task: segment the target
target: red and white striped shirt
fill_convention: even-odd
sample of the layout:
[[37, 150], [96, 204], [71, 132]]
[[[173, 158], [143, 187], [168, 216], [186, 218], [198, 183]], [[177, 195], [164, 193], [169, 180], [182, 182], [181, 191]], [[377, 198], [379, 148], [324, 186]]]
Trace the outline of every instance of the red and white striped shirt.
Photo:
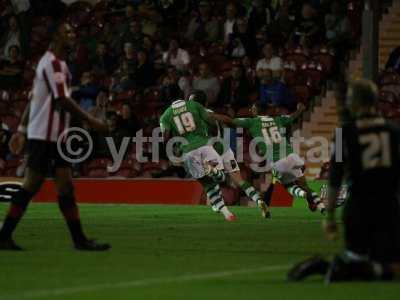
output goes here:
[[36, 74], [34, 82], [31, 101], [28, 128], [28, 139], [44, 140], [54, 142], [56, 142], [61, 133], [69, 127], [70, 119], [70, 114], [64, 110], [57, 101], [58, 98], [65, 97], [70, 97], [71, 93], [70, 85], [71, 83], [71, 75], [65, 62], [57, 58], [51, 51], [47, 51], [40, 60], [36, 70]]

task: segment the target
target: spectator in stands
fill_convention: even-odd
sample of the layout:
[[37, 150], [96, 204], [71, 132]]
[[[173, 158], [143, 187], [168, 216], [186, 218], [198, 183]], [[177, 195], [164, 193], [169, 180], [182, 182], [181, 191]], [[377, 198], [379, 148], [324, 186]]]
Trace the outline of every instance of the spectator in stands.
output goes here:
[[249, 30], [255, 35], [256, 32], [260, 30], [266, 31], [268, 25], [272, 22], [274, 15], [272, 10], [270, 6], [266, 5], [265, 1], [261, 0], [253, 0], [252, 3], [252, 7], [250, 8], [249, 19], [248, 21], [249, 25]]
[[121, 38], [121, 42], [124, 47], [127, 43], [131, 44], [134, 50], [137, 50], [141, 48], [143, 43], [143, 40], [145, 36], [142, 31], [142, 24], [137, 20], [133, 20], [135, 21], [131, 21], [129, 25], [129, 29], [123, 34]]
[[386, 70], [389, 71], [393, 70], [399, 73], [400, 73], [400, 47], [396, 47], [390, 54], [390, 55], [386, 64], [385, 67]]
[[0, 120], [0, 169], [4, 169], [5, 165], [5, 161], [9, 158], [10, 153], [8, 144], [11, 137], [11, 133], [7, 125], [5, 124]]
[[131, 23], [131, 22], [135, 21], [137, 17], [137, 13], [135, 8], [132, 4], [128, 4], [125, 8], [125, 16], [123, 21], [119, 24], [118, 23], [117, 32], [121, 35], [123, 35], [129, 31], [129, 27]]
[[351, 40], [351, 26], [350, 21], [345, 12], [345, 6], [341, 5], [338, 1], [333, 1], [331, 5], [331, 13], [326, 15], [325, 18], [326, 38], [328, 42], [328, 46], [334, 47], [337, 57], [340, 59], [344, 58], [345, 52], [349, 47]]
[[101, 76], [103, 76], [112, 73], [114, 66], [115, 65], [114, 60], [110, 54], [106, 43], [102, 42], [98, 43], [95, 56], [92, 58], [92, 62], [91, 63], [93, 67], [93, 71], [97, 74]]
[[164, 107], [166, 107], [172, 103], [174, 101], [178, 99], [182, 99], [184, 96], [183, 92], [179, 85], [179, 77], [175, 68], [173, 67], [169, 67], [166, 75], [164, 76], [160, 90], [161, 91], [160, 100], [164, 105]]
[[9, 51], [8, 58], [0, 61], [0, 88], [7, 90], [10, 89], [16, 89], [21, 87], [23, 74], [24, 64], [20, 56], [20, 50], [18, 46], [14, 45], [8, 48]]
[[25, 54], [26, 47], [23, 33], [18, 24], [18, 20], [15, 15], [11, 15], [8, 20], [8, 27], [5, 32], [0, 39], [0, 59], [9, 59], [10, 50], [9, 52], [11, 46], [18, 46], [22, 54]]
[[302, 7], [301, 16], [295, 23], [294, 36], [294, 45], [300, 45], [306, 48], [319, 42], [321, 34], [321, 30], [323, 26], [316, 15], [316, 11], [313, 6], [309, 2], [305, 2]]
[[122, 62], [119, 68], [115, 71], [113, 75], [112, 80], [110, 91], [113, 92], [118, 93], [130, 90], [135, 88], [136, 86], [134, 80], [134, 79], [136, 68], [132, 69], [129, 65], [127, 61], [122, 61]]
[[222, 82], [221, 89], [218, 99], [218, 106], [229, 105], [235, 110], [248, 106], [248, 98], [250, 94], [252, 88], [250, 83], [247, 79], [242, 65], [236, 63], [232, 68], [231, 75]]
[[252, 85], [254, 85], [256, 80], [256, 71], [252, 61], [249, 56], [245, 56], [242, 60], [242, 63], [245, 75], [247, 79], [250, 83]]
[[120, 35], [118, 35], [113, 25], [109, 22], [105, 22], [102, 29], [101, 33], [101, 37], [100, 40], [105, 43], [108, 47], [108, 49], [113, 49], [114, 52], [116, 48], [117, 49], [118, 49], [117, 54], [120, 54], [120, 49], [117, 47], [119, 47], [120, 43]]
[[154, 35], [158, 29], [158, 24], [162, 22], [162, 18], [161, 14], [157, 11], [155, 2], [152, 0], [144, 0], [139, 4], [138, 9], [139, 13], [142, 18], [143, 32], [146, 35], [150, 36], [154, 36]]
[[226, 18], [224, 23], [223, 24], [223, 39], [225, 44], [228, 44], [230, 35], [233, 33], [233, 29], [236, 22], [237, 13], [237, 9], [235, 5], [231, 3], [227, 5], [226, 10]]
[[103, 121], [106, 121], [106, 114], [108, 110], [109, 112], [109, 105], [108, 94], [107, 90], [101, 89], [98, 94], [96, 98], [96, 106], [94, 107], [90, 110], [90, 114], [99, 119]]
[[119, 149], [125, 136], [123, 131], [118, 127], [118, 122], [119, 118], [118, 114], [114, 111], [108, 111], [106, 114], [106, 120], [109, 131], [108, 137], [104, 137], [104, 136], [95, 132], [92, 134], [94, 142], [94, 147], [95, 151], [94, 156], [101, 158], [111, 158], [111, 154], [109, 148], [106, 138], [111, 138], [116, 148]]
[[219, 26], [218, 22], [216, 18], [212, 17], [210, 10], [210, 5], [208, 1], [201, 0], [198, 5], [199, 11], [191, 20], [188, 26], [186, 31], [185, 38], [192, 42], [200, 41], [215, 42], [219, 39]]
[[96, 99], [99, 93], [100, 88], [94, 81], [94, 76], [92, 71], [85, 71], [81, 77], [81, 83], [78, 90], [74, 93], [73, 98], [78, 101], [80, 106], [86, 111], [91, 111], [96, 104]]
[[293, 110], [295, 106], [294, 100], [291, 92], [285, 84], [279, 80], [273, 78], [272, 71], [268, 69], [264, 69], [261, 76], [260, 81], [260, 103], [263, 105], [270, 105], [283, 107], [289, 110]]
[[143, 49], [140, 49], [137, 53], [137, 65], [135, 73], [135, 78], [134, 78], [136, 85], [137, 86], [141, 88], [147, 88], [154, 84], [155, 82], [155, 74], [154, 67], [153, 63], [149, 61], [147, 52]]
[[132, 113], [132, 109], [129, 103], [125, 103], [122, 105], [120, 117], [117, 124], [118, 128], [122, 131], [124, 136], [132, 137], [135, 136], [136, 132], [141, 129], [141, 126], [138, 120], [134, 114]]
[[113, 76], [114, 81], [112, 85], [112, 90], [115, 92], [120, 92], [135, 88], [136, 86], [134, 79], [135, 79], [135, 75], [137, 70], [137, 55], [131, 43], [126, 43], [124, 46], [124, 54], [121, 60], [120, 66], [115, 72]]
[[168, 51], [163, 54], [163, 61], [168, 65], [174, 66], [177, 70], [182, 71], [187, 69], [189, 65], [190, 61], [190, 57], [187, 51], [179, 47], [179, 42], [175, 39], [174, 39], [170, 41]]
[[127, 64], [130, 75], [131, 74], [135, 73], [137, 65], [137, 54], [132, 44], [130, 43], [125, 43], [124, 46], [124, 54], [122, 60], [122, 62], [124, 62]]
[[268, 31], [271, 39], [277, 44], [284, 46], [285, 41], [289, 40], [291, 33], [292, 35], [294, 24], [294, 17], [289, 15], [289, 6], [286, 4], [279, 6], [279, 10], [276, 15], [274, 20], [270, 26]]
[[233, 32], [230, 36], [229, 43], [227, 47], [226, 54], [231, 57], [243, 57], [246, 55], [252, 57], [250, 58], [255, 58], [257, 55], [257, 45], [256, 40], [253, 34], [249, 30], [247, 18], [243, 17], [236, 21], [236, 23], [234, 26]]
[[265, 44], [263, 48], [263, 52], [264, 58], [261, 59], [257, 62], [256, 67], [256, 71], [258, 72], [262, 72], [263, 70], [268, 69], [272, 71], [273, 75], [273, 76], [277, 78], [281, 76], [282, 71], [283, 67], [282, 59], [274, 53], [276, 53], [276, 52], [272, 44], [268, 43], [266, 44]]
[[193, 83], [193, 88], [197, 90], [200, 90], [206, 93], [208, 101], [211, 105], [214, 104], [217, 100], [218, 95], [220, 90], [220, 85], [217, 77], [216, 77], [212, 74], [208, 64], [204, 62], [199, 65], [199, 72], [198, 76], [194, 78]]

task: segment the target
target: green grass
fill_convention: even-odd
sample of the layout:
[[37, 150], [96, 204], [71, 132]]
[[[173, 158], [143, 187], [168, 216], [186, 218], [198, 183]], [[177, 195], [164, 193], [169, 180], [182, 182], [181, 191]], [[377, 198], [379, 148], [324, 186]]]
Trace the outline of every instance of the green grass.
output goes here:
[[[81, 213], [87, 233], [91, 236], [112, 243], [113, 249], [106, 253], [83, 253], [72, 250], [67, 232], [56, 205], [33, 204], [15, 235], [16, 241], [30, 251], [18, 253], [0, 252], [0, 300], [39, 299], [69, 299], [80, 300], [105, 299], [109, 300], [120, 299], [231, 299], [336, 299], [399, 299], [400, 287], [398, 283], [356, 283], [325, 286], [320, 278], [313, 278], [298, 284], [284, 282], [288, 266], [311, 254], [320, 253], [332, 254], [341, 250], [341, 242], [328, 242], [322, 238], [319, 214], [310, 213], [301, 202], [294, 208], [274, 208], [272, 220], [262, 220], [257, 209], [236, 207], [232, 210], [239, 216], [236, 223], [226, 223], [220, 215], [214, 213], [207, 207], [173, 206], [81, 205]], [[6, 206], [0, 204], [1, 220]]]

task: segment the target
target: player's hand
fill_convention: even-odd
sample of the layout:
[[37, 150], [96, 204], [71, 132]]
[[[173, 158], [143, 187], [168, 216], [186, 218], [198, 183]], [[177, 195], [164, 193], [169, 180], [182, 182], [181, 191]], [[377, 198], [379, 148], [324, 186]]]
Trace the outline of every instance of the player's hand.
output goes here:
[[337, 239], [338, 231], [337, 224], [335, 220], [324, 220], [323, 223], [323, 229], [325, 233], [325, 235], [327, 239], [332, 241]]
[[99, 132], [106, 133], [109, 131], [107, 124], [100, 120], [96, 118], [92, 117], [90, 119], [89, 117], [88, 123], [91, 128]]
[[9, 144], [10, 152], [11, 150], [12, 154], [17, 155], [21, 154], [21, 153], [25, 146], [26, 139], [25, 134], [24, 134], [20, 132], [15, 132], [17, 133], [13, 134], [10, 140]]

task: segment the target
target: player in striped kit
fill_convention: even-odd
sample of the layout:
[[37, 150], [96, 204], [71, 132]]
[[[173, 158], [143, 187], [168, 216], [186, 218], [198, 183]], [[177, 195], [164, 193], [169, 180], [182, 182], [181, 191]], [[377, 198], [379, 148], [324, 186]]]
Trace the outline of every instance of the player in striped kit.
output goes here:
[[[63, 159], [57, 148], [57, 142], [59, 138], [69, 127], [71, 115], [85, 121], [94, 129], [100, 131], [106, 131], [108, 126], [85, 112], [70, 98], [71, 92], [70, 88], [71, 76], [64, 60], [67, 55], [68, 49], [74, 45], [75, 34], [69, 24], [60, 24], [49, 49], [42, 57], [37, 67], [33, 87], [31, 100], [22, 118], [18, 131], [12, 138], [10, 142], [11, 151], [17, 154], [21, 153], [27, 139], [27, 150], [28, 158], [25, 176], [22, 186], [13, 196], [9, 211], [0, 230], [0, 250], [23, 250], [13, 241], [12, 234], [23, 216], [30, 201], [39, 190], [46, 176], [51, 172], [54, 178], [58, 194], [58, 204], [70, 231], [75, 248], [79, 250], [96, 251], [101, 251], [109, 249], [111, 245], [96, 242], [87, 238], [83, 231], [80, 219], [79, 212], [74, 195], [71, 167], [69, 163]], [[66, 147], [65, 142], [61, 141], [61, 146]]]

